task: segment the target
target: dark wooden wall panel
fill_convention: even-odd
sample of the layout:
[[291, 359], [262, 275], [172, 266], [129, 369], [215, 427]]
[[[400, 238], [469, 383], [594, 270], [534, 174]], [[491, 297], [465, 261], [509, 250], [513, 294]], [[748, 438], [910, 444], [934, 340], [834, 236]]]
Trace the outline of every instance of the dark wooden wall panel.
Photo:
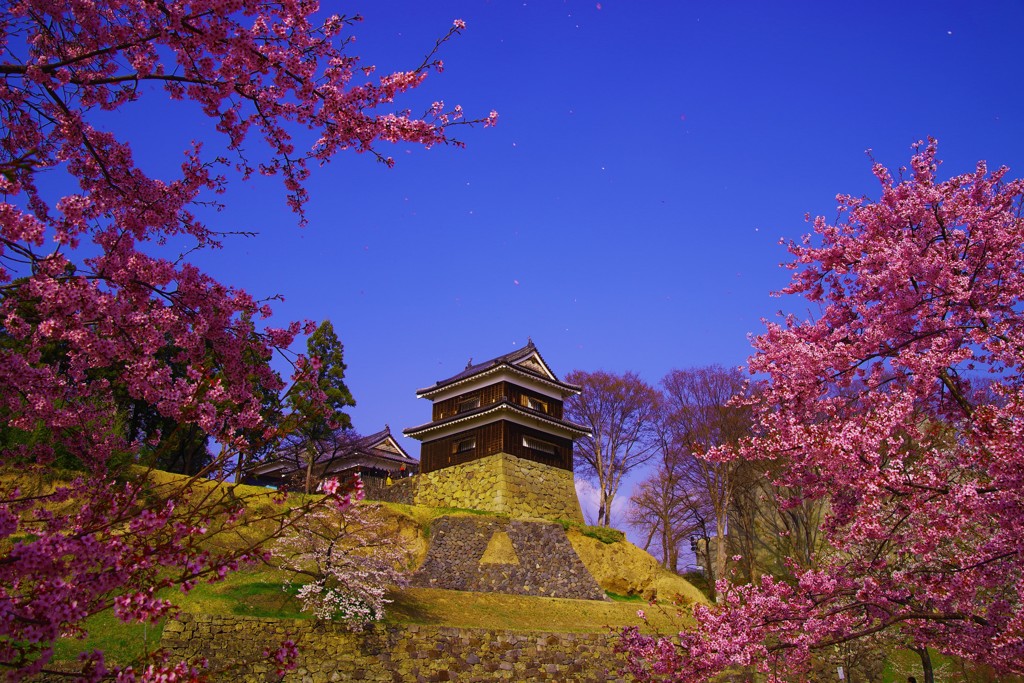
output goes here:
[[[428, 472], [454, 465], [460, 464], [498, 453], [503, 450], [503, 430], [499, 421], [439, 439], [423, 443], [421, 447], [421, 458], [420, 467], [422, 472]], [[476, 439], [475, 449], [456, 454], [455, 449], [458, 443], [469, 438]]]
[[[572, 441], [545, 432], [509, 422], [504, 422], [505, 438], [505, 452], [518, 457], [567, 470], [572, 470]], [[551, 454], [525, 447], [522, 440], [525, 435], [552, 444], [556, 447], [556, 454]]]
[[432, 413], [432, 421], [440, 420], [457, 414], [458, 406], [463, 401], [474, 398], [479, 398], [481, 408], [501, 401], [504, 394], [503, 383], [496, 383], [434, 403]]
[[[422, 443], [420, 471], [425, 473], [475, 460], [501, 452], [562, 469], [572, 470], [572, 440], [502, 420], [440, 439]], [[557, 453], [551, 454], [525, 447], [523, 443], [524, 435], [555, 445]], [[476, 445], [474, 449], [460, 453], [454, 453], [456, 445], [466, 438], [476, 438]]]
[[432, 409], [432, 421], [440, 420], [456, 415], [458, 406], [461, 402], [473, 398], [480, 398], [480, 408], [506, 400], [518, 405], [524, 405], [523, 397], [528, 396], [545, 402], [548, 406], [547, 414], [557, 419], [563, 419], [563, 402], [558, 400], [509, 382], [499, 382], [434, 403]]
[[504, 382], [504, 394], [509, 401], [518, 405], [525, 406], [524, 397], [530, 397], [542, 401], [547, 404], [548, 408], [547, 414], [557, 419], [562, 419], [563, 413], [563, 406], [562, 401], [558, 400], [509, 382]]

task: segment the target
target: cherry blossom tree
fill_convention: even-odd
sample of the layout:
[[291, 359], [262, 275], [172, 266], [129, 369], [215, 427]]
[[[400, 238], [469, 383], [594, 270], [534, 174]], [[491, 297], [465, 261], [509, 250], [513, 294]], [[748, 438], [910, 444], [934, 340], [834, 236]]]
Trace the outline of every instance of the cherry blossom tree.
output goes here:
[[[320, 14], [317, 1], [232, 0], [171, 2], [11, 0], [0, 16], [0, 397], [0, 665], [14, 681], [46, 668], [56, 638], [82, 634], [86, 617], [108, 608], [125, 621], [155, 621], [171, 608], [157, 590], [221, 577], [241, 562], [263, 554], [261, 538], [218, 549], [208, 537], [243, 526], [254, 508], [240, 490], [206, 485], [209, 476], [223, 482], [237, 463], [289, 429], [287, 420], [273, 419], [267, 396], [285, 388], [269, 364], [272, 354], [286, 352], [302, 325], [263, 329], [254, 322], [271, 315], [268, 305], [203, 273], [185, 258], [194, 249], [222, 246], [226, 230], [202, 222], [231, 178], [246, 179], [256, 174], [281, 177], [289, 204], [302, 222], [309, 170], [342, 150], [362, 151], [390, 165], [381, 143], [460, 144], [449, 132], [454, 124], [494, 124], [497, 114], [471, 122], [437, 101], [420, 117], [393, 105], [442, 67], [436, 51], [465, 26], [458, 20], [417, 67], [379, 77], [347, 51], [356, 17]], [[205, 153], [200, 141], [184, 150], [176, 177], [155, 178], [136, 162], [128, 138], [104, 127], [142, 98], [158, 97], [196, 102], [210, 125], [196, 137], [220, 135], [230, 160]], [[170, 429], [197, 427], [212, 440], [214, 457], [196, 475], [166, 482], [131, 467], [173, 436], [158, 430], [141, 438], [127, 433], [121, 406], [125, 397], [156, 412]], [[94, 653], [82, 656], [82, 677], [169, 680], [193, 676], [190, 668], [167, 663], [117, 671]], [[248, 525], [272, 535], [291, 523], [269, 513], [270, 526]], [[291, 355], [300, 383], [316, 364]]]
[[[322, 508], [301, 516], [273, 545], [272, 552], [281, 567], [294, 573], [299, 586], [297, 597], [303, 604], [302, 611], [311, 611], [318, 619], [342, 621], [355, 631], [383, 617], [388, 600], [386, 594], [389, 587], [408, 585], [408, 569], [413, 555], [400, 536], [384, 522], [380, 505], [364, 504]], [[361, 498], [361, 484], [358, 491]]]
[[803, 498], [828, 502], [823, 528], [827, 547], [815, 564], [788, 582], [765, 576], [758, 585], [728, 586], [722, 608], [696, 608], [697, 628], [672, 639], [651, 639], [631, 631], [623, 642], [641, 679], [705, 680], [730, 666], [757, 666], [773, 680], [796, 680], [809, 669], [812, 653], [843, 643], [881, 637], [921, 654], [926, 681], [930, 678], [929, 648], [1019, 674], [1024, 668], [1024, 449], [1024, 181], [1010, 179], [1005, 167], [991, 172], [982, 161], [973, 172], [940, 181], [935, 141], [917, 145], [909, 167], [895, 177], [879, 163], [873, 167], [882, 189], [878, 201], [840, 195], [838, 221], [814, 220], [813, 234], [791, 246], [793, 279], [784, 294], [802, 296], [819, 311], [814, 319], [784, 318], [756, 339], [750, 370], [766, 377], [753, 403], [758, 433], [736, 449], [718, 452], [718, 458], [773, 459], [779, 467], [771, 476]]

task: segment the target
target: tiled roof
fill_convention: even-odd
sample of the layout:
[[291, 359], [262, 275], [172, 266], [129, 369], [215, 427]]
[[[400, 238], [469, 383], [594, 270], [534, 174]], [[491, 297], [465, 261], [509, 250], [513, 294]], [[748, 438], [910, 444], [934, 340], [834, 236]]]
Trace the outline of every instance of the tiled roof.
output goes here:
[[384, 429], [376, 433], [360, 438], [353, 443], [351, 450], [370, 449], [375, 444], [385, 439], [391, 435], [390, 428], [386, 424]]
[[[336, 448], [323, 443], [324, 447], [314, 463], [318, 464], [335, 462], [340, 459], [351, 458], [362, 455], [402, 464], [417, 463], [416, 459], [372, 446], [391, 436], [390, 428], [386, 425], [384, 429], [371, 435], [355, 438], [347, 443], [342, 443]], [[302, 443], [278, 452], [279, 457], [260, 464], [253, 468], [252, 473], [271, 471], [276, 469], [289, 471], [305, 467], [299, 456], [305, 449]]]
[[535, 354], [540, 358], [542, 363], [547, 366], [532, 340], [528, 339], [528, 344], [524, 347], [481, 363], [469, 363], [465, 369], [457, 374], [445, 379], [439, 380], [432, 386], [417, 390], [417, 395], [422, 395], [459, 382], [504, 365], [513, 366], [516, 370], [535, 377], [549, 383], [552, 383], [573, 391], [578, 391], [579, 387], [561, 382], [553, 372], [551, 378], [525, 365], [521, 365], [517, 363]]
[[337, 449], [327, 448], [323, 449], [324, 453], [318, 457], [316, 462], [321, 462], [338, 459], [337, 458], [362, 452], [380, 456], [386, 459], [404, 462], [413, 459], [390, 451], [372, 447], [376, 444], [391, 436], [390, 427], [386, 425], [384, 429], [376, 433], [353, 440], [350, 444], [343, 445]]
[[506, 410], [539, 420], [555, 426], [559, 426], [571, 432], [577, 433], [581, 436], [590, 435], [591, 431], [586, 426], [569, 421], [555, 418], [541, 411], [531, 409], [505, 399], [496, 403], [461, 413], [456, 414], [446, 418], [403, 430], [404, 434], [413, 438], [420, 438], [416, 435], [425, 432], [501, 410]]

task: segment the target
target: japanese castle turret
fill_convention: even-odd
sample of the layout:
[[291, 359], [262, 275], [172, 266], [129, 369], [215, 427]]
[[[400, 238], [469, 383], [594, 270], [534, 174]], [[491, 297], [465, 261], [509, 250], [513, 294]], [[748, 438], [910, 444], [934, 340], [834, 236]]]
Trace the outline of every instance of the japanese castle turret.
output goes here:
[[583, 521], [572, 474], [574, 440], [590, 434], [587, 428], [563, 418], [563, 402], [580, 391], [579, 387], [560, 381], [531, 341], [524, 348], [479, 364], [469, 363], [462, 372], [417, 391], [417, 396], [433, 401], [431, 422], [404, 430], [405, 435], [422, 441], [416, 503], [441, 507], [461, 507], [509, 514], [513, 517], [534, 517]]

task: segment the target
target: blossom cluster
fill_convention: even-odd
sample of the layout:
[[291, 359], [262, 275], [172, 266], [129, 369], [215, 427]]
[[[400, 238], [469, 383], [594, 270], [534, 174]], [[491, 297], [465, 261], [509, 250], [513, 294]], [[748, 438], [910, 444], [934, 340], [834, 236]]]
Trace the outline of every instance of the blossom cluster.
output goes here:
[[[129, 140], [109, 129], [111, 111], [129, 110], [137, 99], [164, 96], [197, 104], [234, 158], [234, 176], [244, 179], [256, 173], [281, 177], [290, 207], [302, 218], [309, 170], [344, 149], [376, 155], [378, 144], [401, 141], [429, 146], [454, 143], [447, 126], [480, 121], [420, 119], [390, 108], [440, 65], [436, 50], [465, 26], [457, 21], [416, 69], [378, 76], [347, 51], [356, 17], [322, 15], [316, 2], [253, 1], [152, 3], [129, 0], [65, 3], [47, 0], [12, 0], [0, 15], [0, 413], [0, 663], [13, 681], [45, 668], [58, 637], [83, 634], [87, 617], [109, 608], [124, 620], [149, 621], [167, 613], [170, 604], [158, 591], [220, 577], [263, 552], [257, 545], [215, 553], [205, 539], [243, 526], [254, 512], [240, 492], [203, 489], [209, 477], [223, 483], [287, 432], [291, 423], [280, 413], [285, 382], [268, 364], [274, 354], [284, 354], [304, 327], [260, 328], [272, 312], [265, 303], [204, 273], [185, 257], [194, 249], [220, 246], [223, 232], [200, 221], [201, 207], [215, 205], [233, 168], [195, 143], [185, 150], [176, 176], [157, 179], [136, 162]], [[144, 471], [174, 439], [193, 429], [214, 443], [212, 462], [196, 476], [164, 484]], [[164, 664], [121, 670], [122, 680], [189, 680], [190, 670]], [[100, 660], [82, 659], [84, 681], [113, 677]], [[156, 415], [169, 428], [138, 436], [139, 415]], [[305, 379], [316, 367], [299, 357], [292, 386], [316, 386]], [[313, 147], [299, 149], [299, 132], [312, 133]], [[324, 400], [313, 388], [309, 401]]]
[[730, 666], [754, 666], [780, 680], [800, 678], [815, 651], [862, 638], [886, 638], [893, 647], [931, 648], [1006, 671], [1024, 673], [1024, 450], [1024, 212], [1024, 180], [1011, 180], [1005, 167], [991, 172], [982, 161], [973, 172], [940, 181], [935, 141], [919, 143], [908, 167], [895, 175], [878, 163], [873, 170], [882, 188], [879, 200], [839, 196], [839, 221], [813, 220], [813, 233], [791, 246], [793, 279], [783, 293], [804, 298], [820, 313], [808, 321], [790, 315], [755, 339], [749, 370], [765, 377], [748, 400], [756, 416], [756, 433], [736, 448], [720, 449], [713, 457], [773, 461], [773, 481], [802, 500], [825, 502], [825, 549], [812, 568], [796, 572], [794, 585], [767, 579], [759, 585], [737, 587], [722, 583], [725, 604], [696, 610], [697, 629], [671, 640], [671, 647], [633, 636], [629, 648], [639, 669], [661, 666], [687, 680], [707, 680]]
[[303, 610], [311, 612], [319, 619], [342, 621], [355, 630], [382, 618], [387, 604], [386, 594], [390, 587], [407, 585], [407, 570], [411, 557], [411, 552], [402, 537], [385, 525], [380, 506], [360, 503], [341, 509], [323, 509], [299, 516], [273, 547], [272, 553], [281, 567], [294, 573], [296, 582], [300, 584], [297, 594]]

